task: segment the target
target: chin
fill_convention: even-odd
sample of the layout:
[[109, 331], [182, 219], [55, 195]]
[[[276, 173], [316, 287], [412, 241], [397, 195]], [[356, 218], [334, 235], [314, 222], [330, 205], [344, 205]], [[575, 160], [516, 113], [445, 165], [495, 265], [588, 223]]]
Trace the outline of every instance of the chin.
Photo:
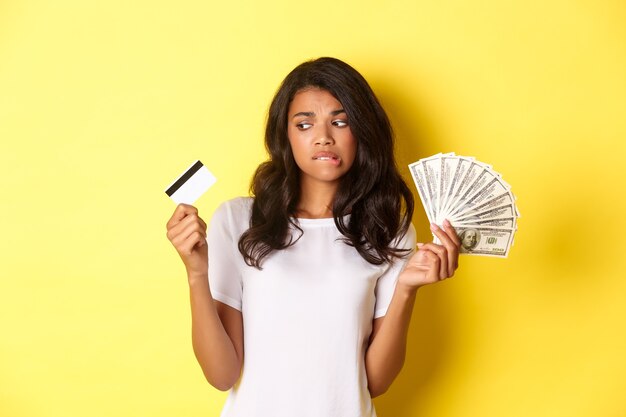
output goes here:
[[305, 173], [306, 177], [315, 182], [324, 183], [338, 183], [345, 173], [339, 173], [335, 172], [333, 173], [317, 173], [313, 174], [309, 173]]

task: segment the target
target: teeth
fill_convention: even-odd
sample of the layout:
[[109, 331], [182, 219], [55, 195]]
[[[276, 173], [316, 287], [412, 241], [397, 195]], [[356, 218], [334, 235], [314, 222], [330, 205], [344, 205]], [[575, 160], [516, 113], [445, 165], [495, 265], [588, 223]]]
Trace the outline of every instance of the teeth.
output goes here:
[[333, 158], [327, 157], [319, 157], [318, 160], [330, 160]]

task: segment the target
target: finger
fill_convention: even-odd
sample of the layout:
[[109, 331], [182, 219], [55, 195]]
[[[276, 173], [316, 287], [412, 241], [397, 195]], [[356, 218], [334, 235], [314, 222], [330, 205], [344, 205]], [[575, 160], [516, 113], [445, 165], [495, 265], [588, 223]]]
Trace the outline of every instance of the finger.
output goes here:
[[437, 227], [438, 231], [432, 230], [440, 240], [443, 246], [445, 246], [448, 252], [447, 257], [448, 255], [448, 269], [447, 273], [448, 277], [453, 275], [458, 266], [458, 261], [459, 245], [453, 241], [452, 237], [455, 237], [458, 241], [458, 238], [454, 229], [451, 225], [449, 221], [444, 220], [443, 229]]
[[449, 220], [445, 219], [443, 223], [443, 227], [449, 237], [454, 243], [457, 247], [457, 248], [460, 247], [461, 243], [457, 233], [455, 229]]
[[202, 226], [203, 230], [207, 231], [207, 225], [204, 220], [200, 217], [198, 217], [198, 219], [200, 223]]
[[428, 280], [431, 282], [435, 282], [441, 280], [440, 275], [440, 268], [441, 260], [440, 256], [435, 253], [426, 247], [427, 243], [424, 248], [419, 250], [423, 253], [424, 260], [425, 259], [429, 265], [429, 270], [427, 274]]
[[[436, 237], [438, 237], [444, 246], [449, 247], [456, 246], [456, 244], [453, 240], [451, 235], [457, 236], [455, 232], [451, 225], [446, 231], [434, 223], [431, 223], [430, 229]], [[450, 228], [453, 231], [450, 234]]]
[[168, 230], [172, 227], [180, 222], [185, 217], [190, 214], [197, 214], [198, 212], [197, 208], [188, 204], [180, 203], [176, 208], [173, 214], [169, 220], [166, 226]]
[[191, 234], [181, 245], [180, 252], [187, 255], [191, 255], [195, 247], [199, 247], [203, 246], [206, 242], [205, 238], [200, 232], [196, 231]]
[[435, 224], [432, 224], [430, 228], [433, 232], [439, 239], [442, 245], [446, 248], [447, 252], [447, 261], [446, 265], [448, 266], [447, 277], [451, 277], [454, 273], [457, 267], [458, 254], [459, 250], [458, 246], [453, 242], [448, 233]]
[[205, 239], [206, 237], [206, 229], [207, 228], [203, 227], [202, 222], [198, 221], [194, 221], [187, 225], [183, 231], [182, 230], [181, 234], [187, 237], [191, 235], [191, 234], [195, 232], [199, 232]]
[[188, 224], [174, 236], [171, 240], [175, 247], [181, 247], [186, 240], [195, 233], [199, 233], [206, 240], [206, 231], [201, 224], [197, 221], [193, 221]]
[[197, 225], [198, 230], [202, 230], [206, 232], [207, 226], [205, 222], [195, 213], [188, 214], [176, 227], [172, 228], [180, 234], [183, 230], [187, 230], [191, 225]]
[[201, 224], [195, 219], [191, 219], [192, 221], [186, 219], [180, 223], [168, 232], [168, 238], [176, 249], [180, 251], [181, 246], [189, 237], [193, 233], [197, 231], [206, 237], [206, 232], [203, 228]]
[[420, 250], [426, 249], [436, 255], [439, 259], [439, 263], [438, 265], [439, 269], [437, 272], [440, 279], [448, 278], [448, 257], [447, 250], [444, 246], [435, 244], [431, 242], [423, 245]]
[[204, 228], [206, 231], [206, 225], [196, 213], [191, 213], [186, 215], [186, 217], [181, 220], [175, 225], [170, 228], [167, 232], [168, 239], [172, 240], [171, 241], [179, 235], [191, 225], [194, 224], [198, 224], [200, 228]]

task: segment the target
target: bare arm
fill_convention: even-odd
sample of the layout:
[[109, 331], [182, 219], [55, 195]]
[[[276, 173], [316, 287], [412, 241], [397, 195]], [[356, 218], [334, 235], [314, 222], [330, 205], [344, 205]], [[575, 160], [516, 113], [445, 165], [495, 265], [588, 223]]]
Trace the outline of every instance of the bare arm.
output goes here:
[[217, 389], [225, 391], [231, 388], [238, 380], [241, 372], [243, 361], [243, 326], [241, 312], [220, 302], [214, 300], [211, 295], [207, 276], [197, 280], [190, 277], [189, 281], [192, 322], [192, 342], [195, 355], [208, 382]]
[[365, 359], [368, 381], [368, 387], [372, 398], [381, 395], [386, 392], [401, 370], [405, 359], [409, 325], [416, 296], [416, 290], [397, 286], [386, 315], [374, 320], [372, 334], [370, 338], [370, 343]]
[[177, 207], [167, 225], [167, 236], [178, 252], [186, 267], [190, 292], [190, 298], [192, 321], [192, 343], [196, 357], [208, 382], [219, 390], [228, 390], [234, 385], [240, 376], [243, 360], [243, 328], [241, 312], [214, 300], [210, 291], [208, 279], [208, 253], [206, 241], [206, 224], [199, 216], [195, 207], [182, 204]]
[[452, 276], [458, 265], [458, 248], [460, 243], [452, 226], [448, 223], [444, 222], [445, 231], [437, 227], [432, 230], [441, 239], [442, 245], [436, 245], [432, 243], [417, 245], [421, 248], [408, 262], [406, 267], [399, 277], [392, 299], [385, 316], [374, 320], [372, 333], [370, 337], [370, 344], [366, 354], [365, 361], [369, 390], [372, 397], [378, 396], [386, 392], [401, 370], [405, 361], [408, 330], [418, 287], [439, 281]]

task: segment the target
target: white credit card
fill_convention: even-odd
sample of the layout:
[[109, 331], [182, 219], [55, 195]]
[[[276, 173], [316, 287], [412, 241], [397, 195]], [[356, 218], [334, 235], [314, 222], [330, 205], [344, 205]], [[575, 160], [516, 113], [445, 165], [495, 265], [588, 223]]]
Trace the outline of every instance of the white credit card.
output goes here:
[[168, 186], [165, 192], [172, 200], [178, 204], [182, 203], [187, 204], [192, 204], [216, 182], [215, 176], [198, 160], [191, 165], [187, 170]]

